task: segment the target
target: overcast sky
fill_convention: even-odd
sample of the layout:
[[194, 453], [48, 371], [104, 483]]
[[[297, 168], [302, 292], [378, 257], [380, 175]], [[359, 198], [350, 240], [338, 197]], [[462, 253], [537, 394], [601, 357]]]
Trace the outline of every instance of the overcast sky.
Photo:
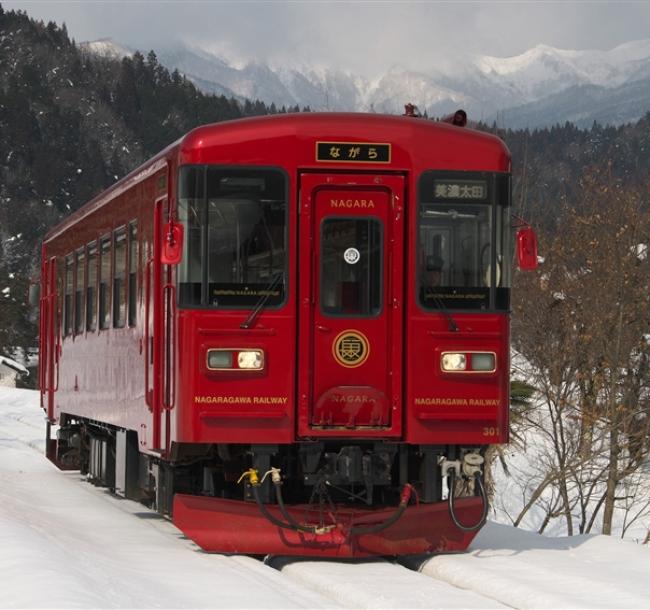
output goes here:
[[628, 41], [650, 38], [650, 2], [364, 2], [270, 1], [266, 2], [168, 1], [8, 1], [0, 0], [5, 9], [23, 9], [32, 17], [66, 23], [69, 34], [79, 42], [107, 37], [145, 52], [178, 41], [205, 48], [232, 60], [258, 60], [279, 63], [286, 59], [293, 64], [301, 62], [351, 70], [369, 76], [379, 74], [394, 65], [415, 69], [423, 69], [471, 53], [505, 56], [516, 55], [540, 43], [567, 49], [609, 49]]

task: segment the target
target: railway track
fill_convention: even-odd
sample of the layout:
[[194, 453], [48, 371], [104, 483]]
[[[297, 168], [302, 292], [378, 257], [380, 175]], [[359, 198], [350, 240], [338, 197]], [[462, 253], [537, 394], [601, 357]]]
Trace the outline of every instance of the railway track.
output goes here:
[[[650, 584], [647, 579], [649, 560], [647, 547], [622, 541], [606, 536], [576, 536], [565, 538], [549, 538], [503, 525], [488, 522], [467, 553], [402, 558], [399, 563], [379, 559], [362, 561], [317, 561], [278, 557], [268, 559], [267, 563], [289, 578], [333, 599], [345, 607], [366, 608], [519, 608], [525, 609], [558, 608], [647, 608], [650, 597]], [[620, 565], [625, 565], [625, 570], [616, 569]]]
[[442, 580], [418, 572], [414, 563], [412, 568], [382, 559], [341, 561], [321, 560], [299, 560], [283, 557], [268, 558], [266, 563], [278, 570], [286, 577], [338, 602], [344, 607], [357, 608], [501, 608], [509, 607], [477, 592], [456, 587]]

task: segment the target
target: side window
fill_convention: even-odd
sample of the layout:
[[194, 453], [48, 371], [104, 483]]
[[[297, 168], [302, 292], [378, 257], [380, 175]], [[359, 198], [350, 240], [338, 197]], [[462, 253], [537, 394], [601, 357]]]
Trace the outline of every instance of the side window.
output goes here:
[[68, 336], [72, 334], [72, 330], [73, 292], [73, 286], [74, 280], [73, 276], [74, 262], [73, 256], [69, 255], [66, 259], [65, 264], [65, 282], [64, 305], [64, 320], [63, 335]]
[[110, 325], [110, 314], [111, 292], [110, 276], [111, 268], [111, 240], [110, 236], [101, 237], [100, 244], [100, 272], [99, 295], [99, 319], [100, 329], [107, 329]]
[[65, 274], [65, 260], [57, 259], [56, 268], [56, 283], [57, 305], [55, 311], [55, 326], [58, 337], [63, 337], [65, 333], [63, 326], [65, 313], [64, 310], [64, 296]]
[[89, 331], [95, 331], [97, 328], [97, 301], [96, 297], [98, 253], [96, 241], [87, 245], [87, 253], [88, 279], [86, 291], [86, 329]]
[[126, 235], [126, 226], [116, 230], [113, 235], [114, 239], [113, 250], [114, 263], [113, 292], [113, 326], [116, 328], [121, 328], [125, 326], [126, 318], [126, 250], [127, 246]]
[[179, 302], [186, 306], [199, 306], [204, 302], [203, 293], [205, 257], [206, 217], [205, 184], [206, 176], [206, 170], [202, 168], [187, 167], [180, 170], [180, 181], [179, 218], [185, 227], [184, 252], [178, 271], [179, 283]]
[[75, 257], [76, 261], [75, 302], [74, 307], [74, 328], [75, 334], [83, 333], [85, 324], [84, 309], [85, 301], [84, 297], [85, 287], [85, 253], [83, 248], [77, 250]]
[[128, 326], [135, 326], [137, 319], [137, 273], [139, 265], [139, 258], [137, 222], [135, 221], [129, 224], [129, 264], [128, 287]]

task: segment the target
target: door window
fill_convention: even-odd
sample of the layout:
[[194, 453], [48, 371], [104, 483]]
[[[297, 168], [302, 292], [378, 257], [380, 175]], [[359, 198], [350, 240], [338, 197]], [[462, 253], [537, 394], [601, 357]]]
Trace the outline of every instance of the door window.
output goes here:
[[321, 309], [324, 314], [335, 316], [375, 316], [380, 314], [382, 306], [382, 243], [383, 239], [381, 222], [375, 218], [345, 218], [325, 218], [321, 224], [320, 281], [320, 297]]

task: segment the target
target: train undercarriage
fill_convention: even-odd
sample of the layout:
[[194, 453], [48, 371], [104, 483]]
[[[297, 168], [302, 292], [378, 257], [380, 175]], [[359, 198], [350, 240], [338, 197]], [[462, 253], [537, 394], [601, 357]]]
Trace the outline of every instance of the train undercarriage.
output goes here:
[[487, 505], [482, 468], [485, 447], [424, 445], [369, 441], [316, 441], [285, 445], [205, 444], [174, 444], [165, 458], [139, 452], [137, 433], [74, 416], [62, 415], [55, 439], [47, 439], [48, 457], [62, 469], [79, 469], [93, 484], [110, 488], [117, 496], [139, 501], [168, 517], [204, 550], [256, 554], [290, 554], [328, 556], [358, 556], [465, 550], [486, 518]]

